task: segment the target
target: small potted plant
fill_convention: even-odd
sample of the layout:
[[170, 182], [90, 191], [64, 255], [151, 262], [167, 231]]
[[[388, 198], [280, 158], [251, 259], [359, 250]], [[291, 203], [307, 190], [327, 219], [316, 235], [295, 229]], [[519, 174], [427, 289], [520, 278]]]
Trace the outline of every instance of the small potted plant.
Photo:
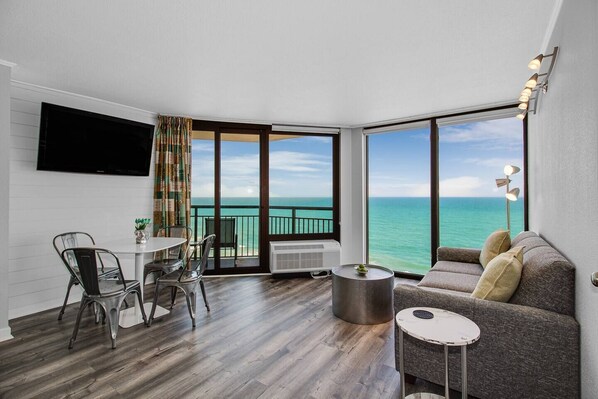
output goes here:
[[135, 231], [136, 243], [139, 244], [143, 244], [147, 242], [147, 234], [145, 230], [151, 221], [151, 219], [147, 218], [139, 218], [135, 219]]

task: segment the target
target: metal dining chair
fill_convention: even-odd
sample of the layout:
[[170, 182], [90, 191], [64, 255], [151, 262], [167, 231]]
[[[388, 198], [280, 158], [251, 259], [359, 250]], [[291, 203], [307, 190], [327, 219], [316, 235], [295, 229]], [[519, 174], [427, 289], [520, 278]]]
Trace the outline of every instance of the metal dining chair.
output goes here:
[[192, 237], [192, 229], [189, 227], [181, 225], [174, 225], [158, 229], [157, 237], [173, 237], [186, 239], [186, 242], [178, 246], [156, 253], [154, 260], [144, 265], [143, 285], [149, 274], [158, 273], [162, 275], [166, 274], [182, 267], [184, 262], [184, 261], [181, 257], [181, 253], [184, 254], [189, 246], [189, 243]]
[[[120, 309], [126, 296], [132, 293], [136, 293], [143, 319], [147, 323], [146, 315], [144, 310], [140, 282], [136, 280], [125, 280], [122, 271], [119, 259], [115, 254], [106, 249], [79, 247], [64, 250], [61, 255], [68, 267], [72, 277], [77, 280], [83, 289], [82, 299], [72, 335], [69, 344], [69, 349], [73, 348], [77, 335], [82, 314], [86, 307], [91, 304], [98, 304], [102, 309], [104, 317], [108, 319], [113, 350], [116, 346], [116, 340], [119, 324]], [[115, 263], [119, 278], [115, 280], [103, 280], [98, 277], [98, 263], [103, 264], [102, 257], [107, 261]], [[71, 261], [77, 264], [78, 272], [71, 266]]]
[[[59, 234], [53, 238], [53, 246], [59, 256], [69, 271], [70, 277], [64, 301], [58, 316], [58, 320], [61, 320], [66, 308], [71, 289], [75, 285], [79, 284], [78, 278], [70, 273], [69, 266], [75, 271], [76, 275], [79, 275], [78, 267], [72, 256], [65, 260], [61, 255], [65, 249], [80, 247], [96, 246], [93, 238], [90, 234], [83, 232], [68, 232], [66, 233]], [[101, 259], [100, 260], [100, 268], [98, 271], [100, 280], [116, 278], [118, 275], [118, 269], [113, 267], [105, 267]]]
[[[162, 289], [169, 287], [182, 290], [185, 294], [189, 312], [192, 320], [192, 326], [195, 327], [196, 294], [198, 285], [200, 286], [205, 304], [208, 311], [210, 310], [206, 295], [203, 279], [203, 273], [206, 268], [209, 254], [215, 239], [215, 235], [213, 234], [206, 237], [195, 246], [189, 246], [185, 258], [185, 268], [173, 271], [158, 278], [156, 284], [152, 306], [147, 325], [150, 326], [152, 322], [157, 304], [159, 294]], [[200, 261], [190, 261], [197, 248], [202, 248], [202, 255]], [[171, 295], [171, 309], [174, 302], [175, 295]]]

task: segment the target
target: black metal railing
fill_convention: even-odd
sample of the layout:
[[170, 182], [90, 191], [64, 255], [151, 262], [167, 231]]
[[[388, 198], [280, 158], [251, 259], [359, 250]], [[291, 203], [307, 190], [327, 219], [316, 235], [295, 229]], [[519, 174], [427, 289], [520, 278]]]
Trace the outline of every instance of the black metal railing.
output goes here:
[[[226, 237], [226, 245], [221, 245], [221, 257], [253, 257], [259, 255], [259, 205], [221, 205], [221, 220], [227, 220], [226, 224], [221, 222], [221, 237]], [[333, 233], [332, 207], [288, 206], [270, 206], [270, 214], [268, 223], [270, 234], [280, 235], [291, 234], [306, 234]], [[191, 226], [194, 232], [194, 241], [198, 241], [213, 228], [214, 209], [213, 205], [191, 205]], [[234, 246], [231, 242], [230, 237], [234, 237]]]

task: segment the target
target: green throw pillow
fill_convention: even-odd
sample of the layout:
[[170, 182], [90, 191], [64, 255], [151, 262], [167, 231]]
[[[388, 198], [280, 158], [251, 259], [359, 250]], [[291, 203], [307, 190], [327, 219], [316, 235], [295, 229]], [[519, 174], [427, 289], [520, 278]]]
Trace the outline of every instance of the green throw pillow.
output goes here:
[[482, 249], [479, 259], [481, 265], [485, 268], [490, 261], [498, 255], [505, 252], [510, 249], [511, 243], [509, 231], [502, 230], [498, 230], [490, 234], [486, 240]]
[[475, 298], [483, 299], [502, 302], [507, 302], [514, 293], [518, 286], [522, 274], [523, 247], [519, 246], [513, 248], [508, 251], [497, 256], [489, 262], [481, 276], [471, 296]]

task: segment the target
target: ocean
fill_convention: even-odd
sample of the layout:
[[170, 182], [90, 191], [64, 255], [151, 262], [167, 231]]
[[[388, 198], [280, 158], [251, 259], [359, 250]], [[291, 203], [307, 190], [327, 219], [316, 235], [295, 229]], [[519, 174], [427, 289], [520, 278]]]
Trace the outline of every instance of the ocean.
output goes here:
[[[397, 271], [403, 271], [424, 274], [430, 267], [430, 199], [414, 197], [372, 197], [368, 203], [368, 221], [369, 263], [385, 266]], [[488, 234], [498, 229], [506, 229], [506, 200], [502, 197], [449, 197], [440, 199], [440, 246], [481, 248]], [[222, 216], [235, 216], [238, 220], [239, 248], [241, 256], [249, 256], [257, 254], [257, 232], [258, 198], [246, 197], [222, 198]], [[270, 207], [289, 207], [285, 209], [270, 209], [271, 229], [275, 228], [274, 220], [292, 217], [291, 206], [314, 207], [332, 207], [332, 198], [302, 198], [274, 197], [270, 199]], [[523, 201], [510, 202], [512, 236], [523, 230]], [[332, 219], [332, 212], [325, 210], [296, 210], [295, 215], [297, 219]], [[201, 197], [192, 198], [192, 205], [209, 206], [198, 210], [198, 217], [213, 216], [213, 199]], [[227, 206], [244, 206], [248, 208], [227, 208]], [[324, 225], [312, 229], [327, 229]], [[308, 223], [307, 232], [312, 227]]]

